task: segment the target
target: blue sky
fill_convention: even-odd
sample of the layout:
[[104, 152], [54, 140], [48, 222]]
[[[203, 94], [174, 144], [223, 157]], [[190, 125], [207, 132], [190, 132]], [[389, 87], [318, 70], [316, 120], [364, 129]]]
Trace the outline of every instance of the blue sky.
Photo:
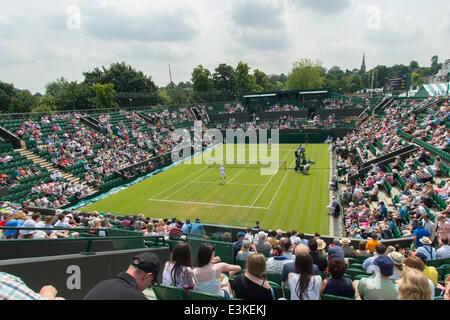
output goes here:
[[379, 64], [391, 65], [399, 63], [408, 64], [411, 59], [428, 66], [433, 55], [438, 55], [441, 61], [450, 58], [450, 6], [448, 1], [440, 0], [427, 1], [349, 0], [219, 0], [202, 1], [184, 0], [170, 1], [150, 0], [69, 0], [24, 0], [18, 1], [0, 0], [0, 81], [15, 83], [15, 87], [43, 93], [46, 83], [64, 75], [69, 80], [83, 80], [82, 72], [118, 61], [124, 61], [150, 75], [159, 87], [169, 83], [168, 66], [170, 62], [174, 82], [190, 80], [192, 69], [200, 63], [212, 71], [220, 62], [236, 66], [239, 61], [247, 62], [252, 69], [257, 68], [267, 73], [288, 73], [294, 61], [305, 58], [321, 61], [326, 69], [336, 65], [344, 69], [360, 68], [363, 51], [369, 69]]

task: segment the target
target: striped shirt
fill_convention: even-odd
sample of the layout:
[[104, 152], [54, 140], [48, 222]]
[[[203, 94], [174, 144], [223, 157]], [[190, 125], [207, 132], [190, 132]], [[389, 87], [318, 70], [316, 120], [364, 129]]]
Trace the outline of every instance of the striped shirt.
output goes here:
[[4, 272], [0, 272], [0, 300], [45, 300], [40, 294], [36, 293], [26, 286], [24, 282], [19, 278], [10, 274]]
[[183, 229], [175, 225], [170, 230], [169, 237], [175, 238], [179, 238], [184, 234]]

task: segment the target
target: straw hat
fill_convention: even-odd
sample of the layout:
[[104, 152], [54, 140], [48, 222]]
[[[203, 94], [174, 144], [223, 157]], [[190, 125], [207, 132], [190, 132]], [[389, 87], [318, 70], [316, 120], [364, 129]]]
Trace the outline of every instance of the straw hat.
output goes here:
[[402, 254], [396, 251], [392, 252], [387, 255], [393, 260], [395, 265], [397, 265], [401, 266], [404, 258]]
[[322, 250], [325, 249], [326, 245], [326, 244], [323, 240], [319, 239], [315, 240], [317, 241], [318, 250]]
[[[340, 240], [341, 245], [342, 244], [345, 244], [346, 245], [350, 243], [350, 239], [346, 238], [344, 238]], [[357, 230], [356, 228], [355, 231]]]
[[431, 245], [432, 243], [432, 242], [429, 237], [425, 237], [426, 236], [422, 237], [419, 241], [423, 244], [426, 245]]

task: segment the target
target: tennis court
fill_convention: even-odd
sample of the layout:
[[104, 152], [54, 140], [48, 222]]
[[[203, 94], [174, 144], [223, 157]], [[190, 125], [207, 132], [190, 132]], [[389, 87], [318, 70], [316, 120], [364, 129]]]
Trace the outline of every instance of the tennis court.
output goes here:
[[[169, 218], [176, 217], [183, 220], [187, 218], [194, 219], [198, 217], [204, 222], [246, 227], [255, 225], [255, 221], [260, 221], [260, 225], [265, 228], [295, 228], [303, 232], [329, 232], [329, 221], [328, 210], [324, 207], [329, 204], [328, 182], [330, 178], [328, 145], [306, 145], [306, 158], [316, 161], [311, 167], [309, 176], [294, 172], [295, 162], [294, 152], [298, 145], [281, 144], [279, 148], [278, 172], [270, 176], [261, 174], [261, 165], [248, 164], [249, 151], [253, 146], [243, 145], [246, 155], [246, 164], [225, 164], [226, 184], [219, 184], [219, 165], [211, 165], [208, 158], [219, 154], [225, 156], [230, 145], [222, 146], [202, 155], [207, 163], [197, 164], [181, 164], [91, 205], [85, 209], [124, 214], [133, 214], [142, 213], [153, 218]], [[237, 154], [237, 145], [232, 145], [234, 149], [235, 159]], [[199, 158], [190, 161], [198, 162]]]

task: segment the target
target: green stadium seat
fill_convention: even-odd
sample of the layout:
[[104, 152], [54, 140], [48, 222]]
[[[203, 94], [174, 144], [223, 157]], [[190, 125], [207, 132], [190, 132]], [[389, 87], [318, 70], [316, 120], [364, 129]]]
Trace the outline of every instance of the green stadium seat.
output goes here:
[[189, 290], [188, 295], [189, 300], [226, 300], [225, 297], [208, 293], [193, 290]]
[[154, 292], [157, 299], [160, 300], [188, 300], [188, 296], [185, 290], [181, 288], [170, 286], [159, 284], [161, 285], [153, 285], [152, 288]]
[[273, 273], [267, 273], [265, 277], [267, 281], [270, 281], [281, 285], [282, 279], [282, 278], [281, 274]]

